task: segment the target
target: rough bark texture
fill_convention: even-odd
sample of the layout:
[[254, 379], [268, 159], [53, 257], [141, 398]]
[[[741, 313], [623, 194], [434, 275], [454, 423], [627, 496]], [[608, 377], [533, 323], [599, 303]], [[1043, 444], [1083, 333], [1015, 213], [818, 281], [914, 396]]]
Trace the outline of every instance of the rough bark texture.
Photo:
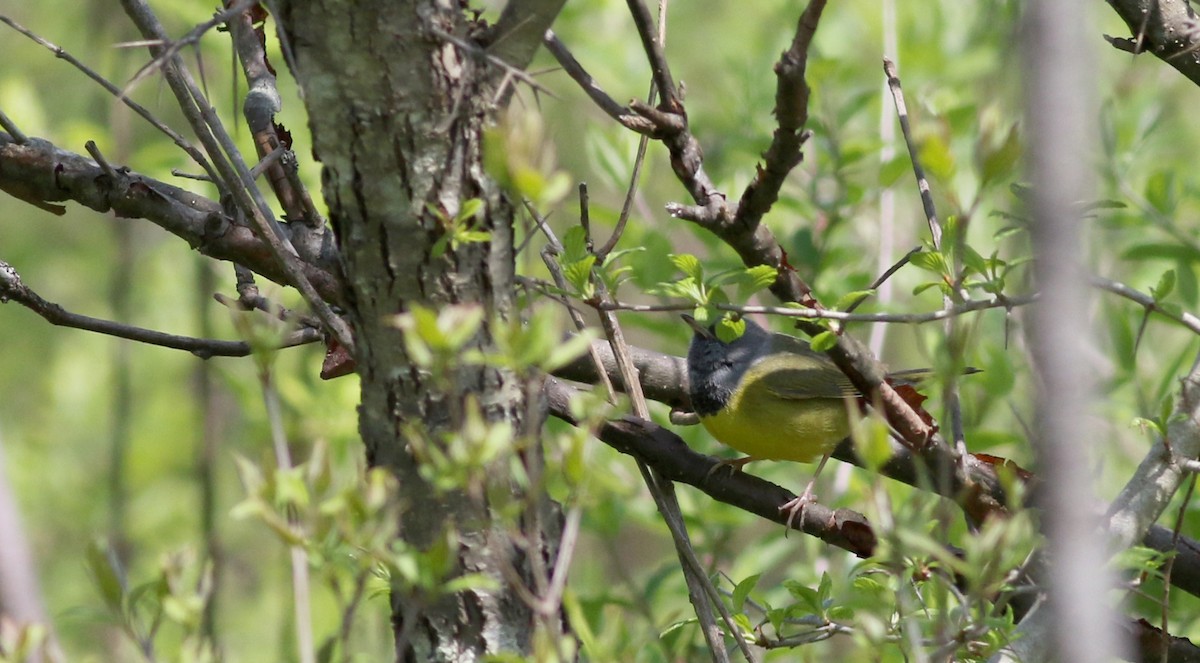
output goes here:
[[[481, 139], [493, 91], [484, 65], [438, 34], [470, 40], [477, 28], [456, 1], [378, 0], [371, 2], [284, 2], [281, 19], [310, 118], [316, 156], [323, 165], [323, 189], [344, 262], [348, 306], [359, 349], [357, 361], [362, 383], [360, 429], [371, 463], [391, 469], [401, 482], [402, 537], [422, 548], [439, 539], [448, 526], [458, 530], [458, 571], [484, 573], [499, 581], [499, 591], [469, 590], [433, 601], [397, 589], [392, 600], [398, 660], [477, 661], [485, 652], [529, 651], [532, 616], [500, 574], [504, 564], [526, 577], [528, 563], [500, 527], [491, 526], [486, 504], [462, 494], [439, 497], [421, 476], [404, 438], [404, 425], [421, 422], [434, 432], [450, 426], [465, 393], [475, 393], [489, 419], [522, 422], [523, 388], [511, 374], [492, 369], [461, 367], [449, 393], [435, 390], [428, 375], [409, 366], [400, 332], [387, 319], [417, 303], [432, 307], [474, 303], [504, 315], [510, 310], [513, 276], [512, 209], [481, 167]], [[491, 233], [491, 242], [461, 244], [438, 258], [430, 250], [444, 230], [432, 208], [452, 218], [465, 200], [474, 198], [485, 201], [477, 229]], [[487, 328], [474, 342], [488, 344]]]

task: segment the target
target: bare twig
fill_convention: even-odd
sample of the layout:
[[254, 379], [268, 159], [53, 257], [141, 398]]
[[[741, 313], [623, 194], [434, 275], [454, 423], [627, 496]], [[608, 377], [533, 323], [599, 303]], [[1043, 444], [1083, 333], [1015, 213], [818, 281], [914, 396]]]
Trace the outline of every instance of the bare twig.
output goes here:
[[[100, 212], [112, 211], [123, 219], [144, 218], [186, 241], [204, 255], [252, 267], [254, 271], [279, 283], [288, 283], [288, 276], [270, 254], [262, 239], [243, 226], [234, 224], [219, 204], [194, 193], [122, 168], [117, 171], [118, 178], [112, 182], [92, 159], [59, 149], [47, 141], [31, 137], [26, 145], [19, 145], [0, 133], [0, 188], [9, 191], [18, 190], [28, 202], [72, 200]], [[337, 303], [343, 295], [335, 258], [326, 255], [301, 266], [308, 280], [324, 298]]]
[[663, 41], [656, 30], [654, 18], [643, 0], [626, 0], [652, 69], [653, 81], [662, 97], [662, 106], [673, 113], [682, 113], [683, 107], [669, 69], [665, 54]]
[[805, 74], [811, 43], [826, 4], [825, 0], [813, 0], [801, 14], [793, 41], [789, 49], [783, 53], [774, 68], [777, 78], [774, 114], [778, 124], [769, 147], [763, 155], [765, 163], [758, 167], [755, 179], [745, 188], [737, 208], [737, 224], [752, 227], [757, 225], [778, 199], [779, 192], [786, 178], [803, 158], [802, 147], [812, 134], [804, 128], [808, 120], [808, 106], [810, 90], [805, 79]]
[[[825, 319], [843, 322], [858, 322], [918, 324], [950, 319], [967, 313], [996, 308], [1008, 309], [1028, 305], [1039, 298], [1035, 294], [1026, 296], [996, 297], [980, 300], [970, 300], [950, 309], [942, 309], [925, 313], [898, 314], [882, 313], [852, 313], [803, 307], [790, 307], [713, 304], [712, 309], [749, 314], [760, 314], [805, 319]], [[695, 304], [657, 304], [643, 305], [599, 302], [595, 308], [639, 312], [685, 312], [695, 309]]]
[[118, 176], [115, 170], [107, 161], [104, 157], [94, 141], [89, 140], [85, 144], [85, 149], [97, 163], [106, 176], [115, 181]]
[[[198, 338], [170, 334], [69, 312], [58, 305], [45, 300], [23, 283], [18, 273], [6, 262], [0, 260], [0, 302], [11, 300], [21, 304], [54, 325], [80, 329], [154, 345], [187, 351], [205, 359], [216, 356], [248, 356], [253, 349], [246, 342]], [[321, 333], [313, 328], [299, 329], [281, 341], [279, 347], [290, 347], [321, 341]]]
[[[323, 300], [305, 276], [296, 251], [280, 228], [261, 193], [249, 177], [249, 170], [236, 147], [210, 104], [206, 101], [177, 54], [169, 55], [161, 45], [149, 47], [155, 57], [164, 56], [166, 78], [180, 105], [223, 177], [230, 183], [241, 183], [231, 187], [231, 192], [239, 207], [249, 216], [280, 267], [288, 276], [289, 283], [298, 290], [328, 330], [352, 356], [355, 348], [352, 334], [346, 322], [332, 312], [327, 302]], [[157, 18], [143, 0], [122, 0], [122, 5], [146, 38], [167, 42], [165, 31]]]
[[[14, 141], [19, 144], [24, 144], [28, 141], [27, 137], [9, 117], [0, 110], [0, 126], [11, 135]], [[0, 20], [4, 20], [4, 17], [0, 17]]]
[[153, 60], [139, 69], [121, 92], [120, 96], [125, 97], [128, 91], [151, 74], [164, 68], [176, 58], [183, 48], [197, 44], [206, 33], [256, 4], [258, 0], [242, 0], [214, 14], [213, 18], [198, 24], [177, 40], [171, 40], [165, 34], [138, 41], [126, 42], [116, 45], [123, 48], [147, 47], [157, 51]]
[[456, 46], [467, 55], [480, 61], [485, 62], [503, 71], [508, 75], [528, 85], [534, 90], [555, 99], [552, 91], [540, 84], [529, 74], [524, 70], [506, 62], [499, 57], [490, 53], [477, 45], [459, 38], [451, 34], [432, 26], [428, 28], [431, 34]]
[[894, 63], [885, 57], [883, 66], [889, 88], [892, 94], [904, 140], [908, 150], [913, 171], [916, 178], [921, 199], [934, 246], [941, 250], [942, 228], [934, 204], [929, 183], [919, 159], [918, 148], [913, 139], [907, 110], [900, 81]]
[[555, 58], [566, 72], [602, 110], [619, 123], [638, 133], [649, 134], [654, 128], [653, 124], [617, 102], [602, 89], [574, 57], [553, 31], [547, 30], [543, 42], [547, 49]]
[[119, 88], [77, 59], [64, 49], [42, 38], [6, 16], [0, 16], [0, 21], [40, 45], [51, 51], [55, 56], [68, 62], [94, 81], [161, 132], [165, 134], [208, 174], [209, 180], [221, 188], [224, 184], [210, 163], [198, 149], [177, 132], [156, 118], [152, 113], [123, 94]]
[[[294, 614], [298, 659], [303, 663], [316, 663], [316, 650], [311, 620], [310, 593], [310, 583], [307, 554], [302, 545], [294, 543], [288, 545], [292, 575]], [[269, 361], [260, 365], [259, 376], [278, 470], [282, 472], [292, 469], [292, 461], [284, 427], [278, 393], [273, 383]], [[294, 515], [289, 515], [289, 524], [293, 527], [300, 527]]]
[[1149, 312], [1154, 312], [1179, 323], [1194, 333], [1200, 334], [1200, 318], [1190, 313], [1184, 312], [1177, 313], [1166, 307], [1162, 307], [1151, 296], [1136, 290], [1125, 284], [1099, 276], [1092, 276], [1090, 280], [1093, 286], [1120, 296], [1141, 305]]
[[[885, 270], [872, 283], [867, 289], [870, 290], [877, 290], [882, 286], [901, 268], [910, 262], [911, 258], [922, 250], [922, 246], [918, 245], [910, 250], [897, 261]], [[851, 313], [869, 298], [864, 295], [845, 308], [845, 313]], [[888, 298], [881, 298], [885, 303]]]

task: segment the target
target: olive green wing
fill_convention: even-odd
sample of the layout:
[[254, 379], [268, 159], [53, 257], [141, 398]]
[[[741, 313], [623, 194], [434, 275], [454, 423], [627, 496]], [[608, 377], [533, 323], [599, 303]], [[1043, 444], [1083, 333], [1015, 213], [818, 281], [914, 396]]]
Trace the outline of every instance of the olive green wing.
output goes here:
[[849, 380], [826, 355], [812, 351], [808, 344], [799, 339], [781, 334], [773, 336], [770, 356], [755, 367], [764, 386], [772, 393], [781, 398], [790, 400], [815, 398], [834, 399], [856, 397], [858, 392]]

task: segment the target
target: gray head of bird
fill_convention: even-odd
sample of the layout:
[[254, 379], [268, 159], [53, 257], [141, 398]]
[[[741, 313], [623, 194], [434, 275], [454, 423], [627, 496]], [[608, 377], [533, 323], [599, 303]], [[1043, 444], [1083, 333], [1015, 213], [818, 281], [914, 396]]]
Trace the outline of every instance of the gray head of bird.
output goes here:
[[719, 339], [715, 331], [715, 325], [705, 326], [690, 316], [684, 314], [683, 319], [691, 326], [694, 332], [688, 351], [687, 360], [689, 379], [689, 394], [695, 412], [701, 416], [709, 416], [719, 411], [729, 399], [734, 389], [751, 365], [769, 351], [771, 334], [750, 319], [744, 317], [745, 329], [741, 336], [727, 343]]

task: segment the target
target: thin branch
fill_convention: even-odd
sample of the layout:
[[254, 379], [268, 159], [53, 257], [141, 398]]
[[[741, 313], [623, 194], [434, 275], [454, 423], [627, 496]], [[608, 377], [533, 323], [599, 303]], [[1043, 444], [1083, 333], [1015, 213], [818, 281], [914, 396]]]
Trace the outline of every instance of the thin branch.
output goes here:
[[[0, 127], [3, 127], [12, 137], [15, 142], [19, 144], [25, 144], [28, 140], [27, 136], [21, 132], [17, 125], [2, 111], [0, 111]], [[0, 16], [0, 20], [6, 20], [4, 17]]]
[[[310, 597], [310, 580], [307, 554], [303, 545], [291, 542], [288, 546], [293, 593], [293, 615], [298, 659], [303, 663], [317, 663], [316, 650], [312, 624]], [[260, 366], [259, 377], [278, 470], [283, 473], [292, 469], [292, 460], [284, 426], [278, 392], [272, 379], [270, 363], [264, 361]], [[288, 522], [290, 526], [299, 529], [302, 525], [294, 514], [289, 513]]]
[[620, 124], [638, 133], [649, 134], [655, 129], [653, 123], [635, 113], [629, 108], [618, 103], [601, 88], [561, 41], [553, 31], [547, 29], [543, 42], [547, 49], [567, 73], [593, 101], [601, 109]]
[[118, 47], [130, 48], [147, 47], [157, 52], [152, 60], [140, 68], [120, 93], [123, 98], [127, 92], [151, 74], [162, 70], [174, 61], [185, 47], [198, 44], [200, 39], [212, 29], [224, 23], [258, 3], [258, 0], [241, 0], [215, 14], [211, 19], [198, 24], [177, 40], [171, 40], [164, 34], [143, 40], [121, 43]]
[[1090, 280], [1093, 286], [1120, 296], [1141, 305], [1149, 312], [1155, 312], [1179, 323], [1196, 334], [1200, 334], [1200, 318], [1190, 313], [1184, 312], [1177, 313], [1166, 307], [1162, 307], [1154, 298], [1149, 295], [1136, 290], [1122, 283], [1098, 276], [1092, 276]]
[[565, 0], [508, 0], [495, 26], [488, 36], [486, 46], [490, 54], [518, 71], [524, 71], [530, 63], [546, 32], [551, 26], [565, 4]]
[[886, 57], [883, 61], [883, 67], [896, 109], [903, 137], [910, 156], [910, 160], [934, 246], [941, 250], [942, 228], [934, 204], [929, 183], [919, 159], [918, 148], [912, 136], [910, 123], [901, 85], [894, 63]]
[[428, 27], [431, 35], [455, 45], [467, 55], [475, 59], [493, 66], [526, 84], [536, 91], [555, 98], [550, 90], [536, 81], [532, 76], [522, 69], [507, 62], [500, 57], [489, 52], [474, 44], [434, 27]]
[[[284, 212], [284, 218], [289, 221], [303, 221], [303, 226], [290, 225], [293, 243], [322, 243], [326, 223], [315, 208], [307, 189], [298, 176], [295, 157], [289, 140], [286, 145], [281, 139], [275, 117], [282, 107], [282, 101], [276, 86], [276, 77], [273, 69], [267, 60], [264, 31], [256, 28], [252, 18], [252, 10], [247, 8], [229, 20], [229, 27], [248, 87], [243, 113], [253, 138], [260, 161], [251, 172], [251, 178], [256, 180], [258, 171], [266, 170], [268, 182]], [[319, 253], [319, 248], [301, 247], [301, 255]]]
[[[911, 258], [922, 250], [922, 246], [918, 245], [911, 249], [897, 261], [885, 270], [872, 283], [867, 289], [873, 291], [878, 289], [882, 286], [901, 268], [910, 262]], [[855, 301], [847, 307], [845, 312], [850, 313], [867, 300], [869, 296], [863, 296]], [[881, 250], [881, 256], [886, 255]]]
[[[846, 322], [860, 322], [918, 324], [950, 319], [972, 312], [996, 308], [1010, 309], [1027, 305], [1038, 300], [1037, 294], [1022, 296], [998, 296], [982, 300], [970, 300], [950, 309], [942, 309], [925, 313], [900, 314], [882, 313], [852, 313], [804, 307], [744, 306], [725, 304], [712, 304], [713, 309], [740, 313], [772, 315], [785, 317], [806, 319], [825, 319]], [[683, 312], [694, 310], [695, 304], [659, 304], [643, 305], [599, 302], [594, 306], [601, 310], [621, 310], [637, 312]]]
[[812, 133], [804, 129], [808, 119], [808, 107], [810, 91], [805, 75], [811, 44], [826, 4], [826, 0], [813, 0], [801, 14], [791, 46], [774, 66], [777, 82], [774, 112], [778, 125], [774, 132], [771, 144], [764, 154], [764, 164], [758, 167], [755, 179], [745, 188], [737, 208], [736, 223], [748, 227], [756, 227], [778, 199], [780, 190], [787, 177], [803, 158], [802, 148]]
[[209, 180], [221, 188], [221, 180], [206, 157], [183, 136], [156, 118], [151, 112], [122, 93], [119, 88], [80, 61], [64, 49], [46, 40], [5, 16], [0, 16], [0, 21], [40, 45], [51, 51], [57, 57], [66, 61], [94, 81], [161, 132], [166, 135], [208, 174]]
[[[242, 357], [251, 354], [252, 348], [246, 342], [198, 338], [171, 334], [69, 312], [58, 305], [44, 299], [23, 283], [18, 273], [6, 262], [0, 260], [0, 303], [11, 300], [21, 304], [54, 325], [85, 330], [153, 345], [187, 351], [203, 359], [218, 356]], [[317, 329], [306, 328], [295, 331], [282, 340], [278, 347], [285, 348], [321, 341], [321, 334]]]
[[[696, 555], [671, 481], [638, 459], [638, 468], [670, 532], [683, 568], [685, 582], [705, 639], [716, 663], [728, 663], [729, 659], [721, 634], [712, 615], [714, 608], [720, 615], [749, 662], [755, 663], [757, 659], [743, 638], [740, 629], [724, 604]], [[636, 419], [643, 421], [650, 421], [649, 409], [620, 325], [613, 311], [601, 311], [600, 321], [616, 361], [625, 391], [629, 394]], [[593, 267], [590, 279], [599, 302], [613, 302], [606, 284]], [[580, 185], [581, 216], [587, 215], [587, 187]], [[592, 246], [590, 236], [587, 245]]]
[[[100, 212], [112, 211], [120, 218], [143, 218], [181, 238], [204, 255], [241, 264], [276, 282], [287, 284], [290, 278], [272, 257], [265, 243], [247, 228], [233, 223], [218, 203], [194, 193], [123, 168], [115, 169], [116, 179], [109, 178], [94, 161], [80, 155], [62, 150], [44, 140], [32, 138], [24, 145], [17, 144], [8, 135], [0, 133], [0, 188], [34, 204], [39, 202], [72, 200]], [[337, 303], [343, 295], [336, 258], [330, 256], [301, 265], [306, 278], [325, 299]]]
[[103, 156], [97, 145], [94, 141], [89, 140], [85, 144], [85, 149], [101, 169], [106, 176], [115, 181], [118, 177], [115, 170], [107, 161]]
[[665, 54], [663, 41], [657, 33], [654, 18], [643, 0], [626, 0], [652, 70], [654, 83], [662, 96], [662, 107], [672, 113], [682, 113], [683, 107], [669, 69]]
[[[297, 289], [328, 330], [350, 354], [355, 354], [353, 336], [346, 322], [334, 313], [306, 277], [296, 251], [274, 218], [271, 209], [249, 176], [249, 170], [211, 105], [205, 99], [177, 54], [166, 59], [164, 70], [167, 80], [179, 103], [222, 175], [228, 182], [241, 184], [230, 189], [240, 209], [247, 213], [281, 269], [288, 277], [288, 283]], [[146, 37], [167, 44], [165, 29], [143, 0], [121, 0], [126, 12]], [[157, 57], [165, 54], [163, 46], [150, 46], [151, 53]]]

